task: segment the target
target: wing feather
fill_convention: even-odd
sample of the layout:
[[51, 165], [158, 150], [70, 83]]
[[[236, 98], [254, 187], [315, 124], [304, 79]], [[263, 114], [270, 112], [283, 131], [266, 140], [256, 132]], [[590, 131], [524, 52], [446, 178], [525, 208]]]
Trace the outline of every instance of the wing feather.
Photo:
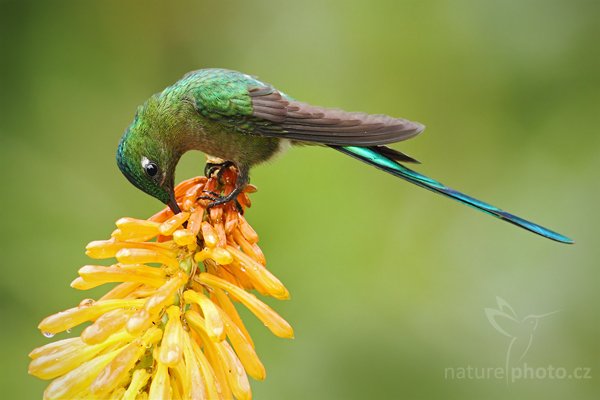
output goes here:
[[400, 118], [394, 118], [386, 115], [357, 112], [349, 112], [338, 109], [333, 109], [313, 106], [306, 103], [296, 101], [291, 99], [269, 86], [251, 87], [248, 91], [251, 100], [254, 117], [269, 123], [258, 124], [255, 130], [256, 134], [275, 137], [282, 137], [304, 142], [311, 142], [324, 144], [374, 146], [392, 143], [408, 139], [417, 135], [425, 128], [421, 124]]

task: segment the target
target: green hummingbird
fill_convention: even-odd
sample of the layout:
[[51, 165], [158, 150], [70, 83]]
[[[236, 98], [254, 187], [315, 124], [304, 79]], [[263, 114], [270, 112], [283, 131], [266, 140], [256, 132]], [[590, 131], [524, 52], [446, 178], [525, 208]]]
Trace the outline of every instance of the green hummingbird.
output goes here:
[[272, 158], [292, 145], [319, 145], [331, 148], [424, 188], [449, 197], [496, 217], [558, 242], [573, 243], [569, 238], [454, 190], [405, 166], [401, 163], [418, 163], [415, 159], [386, 145], [415, 137], [425, 129], [422, 124], [404, 119], [314, 106], [297, 100], [250, 75], [226, 69], [202, 69], [186, 74], [177, 82], [151, 97], [138, 109], [133, 121], [120, 140], [116, 157], [119, 168], [132, 184], [166, 204], [176, 213], [180, 212], [174, 194], [174, 173], [180, 157], [186, 152], [193, 149], [202, 151], [210, 158], [225, 160], [225, 165], [234, 165], [239, 174], [233, 191], [226, 196], [214, 196], [211, 207], [234, 200], [249, 182], [249, 169]]

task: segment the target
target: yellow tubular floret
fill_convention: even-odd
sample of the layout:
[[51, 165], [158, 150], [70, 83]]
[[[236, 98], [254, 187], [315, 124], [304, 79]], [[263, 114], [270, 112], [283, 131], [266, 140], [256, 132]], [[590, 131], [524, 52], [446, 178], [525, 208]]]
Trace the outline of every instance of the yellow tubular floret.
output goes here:
[[119, 344], [123, 344], [132, 339], [132, 336], [122, 331], [120, 334], [114, 335], [108, 340], [102, 343], [95, 345], [88, 345], [80, 341], [75, 341], [52, 352], [41, 355], [34, 359], [29, 366], [29, 373], [41, 379], [52, 379], [62, 375], [70, 371], [84, 362], [89, 360], [112, 345]]
[[122, 396], [122, 400], [136, 400], [138, 394], [143, 388], [147, 383], [151, 375], [144, 369], [136, 369], [132, 374], [131, 381], [126, 391]]
[[38, 327], [42, 332], [54, 334], [64, 331], [87, 321], [94, 320], [103, 314], [109, 311], [120, 308], [139, 308], [144, 304], [144, 300], [101, 300], [89, 305], [75, 307], [50, 316], [46, 318], [40, 323]]
[[257, 380], [264, 380], [266, 377], [266, 370], [255, 351], [252, 344], [248, 341], [244, 334], [241, 330], [224, 311], [219, 310], [225, 323], [225, 329], [227, 336], [249, 376]]
[[284, 338], [293, 338], [293, 330], [290, 325], [266, 304], [259, 300], [255, 296], [224, 280], [207, 273], [200, 273], [198, 277], [199, 282], [210, 287], [216, 287], [226, 291], [235, 298], [242, 303], [277, 336]]
[[177, 365], [182, 358], [183, 350], [181, 340], [183, 334], [183, 330], [180, 319], [181, 311], [178, 306], [170, 306], [166, 312], [168, 316], [168, 322], [166, 323], [163, 341], [162, 340], [159, 356], [160, 361], [169, 367], [173, 367]]
[[227, 395], [229, 392], [229, 398], [231, 395], [228, 389], [222, 389], [217, 379], [215, 372], [208, 359], [202, 351], [197, 343], [188, 336], [186, 340], [192, 345], [193, 354], [198, 362], [203, 379], [206, 386], [207, 399], [224, 399], [228, 398]]
[[135, 340], [123, 348], [119, 353], [99, 374], [92, 383], [90, 387], [91, 393], [98, 395], [105, 394], [116, 388], [115, 387], [121, 382], [129, 377], [129, 371], [132, 369], [149, 346], [154, 344], [160, 340], [162, 332], [159, 328], [154, 327], [149, 329], [142, 337]]
[[125, 217], [116, 221], [116, 225], [122, 232], [127, 234], [148, 235], [152, 235], [151, 238], [158, 235], [159, 231], [160, 223], [152, 221]]
[[145, 301], [143, 308], [134, 313], [126, 324], [127, 330], [133, 334], [139, 333], [150, 326], [154, 320], [158, 318], [162, 309], [172, 302], [175, 294], [187, 281], [187, 275], [180, 270], [176, 275], [170, 278], [164, 285], [159, 288], [149, 297]]
[[76, 398], [78, 394], [87, 389], [89, 385], [95, 378], [100, 371], [122, 350], [118, 349], [97, 357], [82, 364], [68, 373], [53, 381], [46, 389], [44, 393], [44, 400], [54, 400], [63, 399], [67, 400]]
[[261, 286], [265, 288], [270, 295], [278, 299], [289, 299], [289, 292], [281, 282], [269, 271], [261, 264], [232, 246], [227, 246], [227, 250], [231, 253], [238, 262], [246, 268], [246, 271], [250, 279], [256, 282]]
[[214, 358], [212, 364], [216, 363], [223, 367], [224, 377], [234, 396], [238, 399], [251, 399], [251, 394], [250, 389], [246, 374], [241, 363], [229, 345], [226, 341], [216, 342], [212, 341], [208, 336], [205, 322], [199, 314], [194, 311], [186, 311], [186, 318], [190, 324], [199, 334], [202, 339], [204, 344], [210, 348], [209, 355]]
[[228, 342], [224, 341], [218, 344], [219, 353], [222, 359], [223, 364], [229, 366], [226, 370], [229, 384], [234, 395], [239, 400], [250, 400], [252, 397], [249, 381], [243, 366]]
[[137, 264], [152, 263], [163, 264], [173, 268], [178, 267], [178, 262], [176, 258], [168, 256], [158, 251], [149, 249], [139, 248], [123, 248], [118, 250], [115, 256], [120, 263], [127, 264]]
[[205, 320], [208, 336], [214, 341], [222, 341], [225, 337], [225, 333], [223, 320], [217, 306], [207, 297], [203, 294], [192, 290], [184, 292], [184, 301], [189, 304], [193, 303], [198, 305], [202, 311]]
[[103, 266], [87, 265], [81, 268], [78, 272], [81, 278], [86, 282], [99, 283], [103, 284], [113, 282], [136, 282], [149, 285], [155, 287], [160, 287], [165, 281], [165, 271], [161, 269], [138, 264], [136, 265], [123, 265]]
[[189, 218], [190, 214], [189, 212], [182, 212], [175, 215], [164, 222], [159, 226], [159, 231], [161, 235], [168, 236], [172, 235], [174, 231], [182, 225]]
[[213, 371], [216, 385], [218, 391], [223, 399], [234, 399], [229, 384], [226, 369], [230, 367], [223, 363], [216, 345], [217, 342], [212, 341], [208, 336], [203, 318], [195, 311], [190, 310], [185, 313], [185, 317], [189, 325], [197, 334], [202, 345], [202, 351], [199, 352], [198, 359], [200, 360], [200, 355], [204, 356]]
[[[185, 397], [194, 400], [212, 399], [207, 395], [207, 390], [212, 391], [213, 396], [216, 395], [216, 388], [212, 389], [213, 390], [207, 388], [212, 383], [203, 378], [200, 365], [198, 360], [194, 353], [189, 334], [185, 334], [182, 336], [182, 340], [185, 369], [185, 379], [186, 383], [184, 389]], [[214, 381], [212, 384], [214, 386]]]
[[258, 235], [246, 220], [243, 216], [239, 216], [239, 228], [243, 236], [251, 243], [257, 243], [258, 241]]
[[164, 364], [158, 361], [156, 371], [153, 377], [152, 382], [150, 386], [148, 398], [150, 400], [164, 400], [172, 398], [171, 394], [171, 390], [168, 371], [168, 367]]
[[254, 349], [254, 344], [252, 339], [236, 309], [234, 305], [227, 294], [222, 290], [218, 288], [213, 288], [211, 295], [216, 300], [220, 307], [242, 332], [249, 343]]
[[172, 246], [154, 242], [128, 242], [112, 240], [108, 240], [94, 241], [89, 243], [86, 247], [86, 253], [90, 258], [101, 259], [111, 258], [115, 257], [118, 251], [125, 248], [136, 248], [150, 250], [160, 253], [168, 257], [175, 257], [177, 253]]
[[209, 247], [214, 247], [217, 245], [218, 239], [217, 234], [215, 230], [211, 224], [205, 221], [206, 222], [202, 222], [201, 227], [201, 233], [205, 244]]
[[114, 333], [124, 327], [127, 321], [133, 312], [128, 310], [116, 309], [100, 316], [95, 322], [84, 329], [80, 337], [87, 345], [97, 344], [103, 342]]
[[46, 345], [37, 348], [33, 350], [29, 353], [29, 358], [34, 359], [38, 358], [41, 356], [54, 353], [61, 351], [66, 348], [73, 346], [77, 346], [83, 344], [79, 336], [74, 338], [70, 338], [50, 343]]
[[170, 279], [162, 286], [158, 288], [153, 296], [149, 297], [144, 306], [145, 309], [150, 313], [157, 313], [171, 301], [176, 291], [182, 287], [188, 281], [188, 276], [182, 271], [180, 271]]
[[191, 231], [187, 229], [177, 229], [173, 234], [173, 239], [177, 245], [181, 246], [185, 246], [190, 245], [196, 243], [196, 235]]
[[116, 286], [99, 299], [101, 300], [120, 299], [124, 298], [128, 298], [129, 295], [143, 285], [137, 282], [125, 282]]

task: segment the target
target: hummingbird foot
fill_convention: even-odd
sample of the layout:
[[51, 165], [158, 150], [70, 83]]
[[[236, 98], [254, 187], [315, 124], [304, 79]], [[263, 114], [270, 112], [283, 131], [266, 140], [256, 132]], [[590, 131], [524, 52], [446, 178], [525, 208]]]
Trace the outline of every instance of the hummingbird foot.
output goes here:
[[243, 215], [243, 208], [237, 199], [237, 196], [243, 191], [243, 187], [238, 190], [234, 189], [232, 192], [225, 196], [201, 196], [197, 199], [212, 200], [206, 207], [208, 209], [231, 202], [232, 201], [234, 202], [237, 209]]
[[233, 167], [237, 170], [237, 175], [234, 188], [231, 192], [225, 195], [221, 195], [213, 191], [202, 190], [203, 195], [198, 198], [200, 200], [209, 200], [212, 202], [207, 205], [207, 209], [234, 201], [238, 211], [243, 214], [243, 208], [237, 199], [238, 195], [242, 193], [249, 181], [247, 168], [241, 168], [231, 161], [226, 161], [222, 163], [206, 163], [205, 170], [206, 176], [210, 178], [215, 176], [219, 185], [226, 185], [222, 178], [224, 173]]
[[212, 177], [215, 172], [219, 183], [222, 184], [222, 178], [223, 174], [228, 168], [232, 167], [236, 167], [235, 163], [231, 161], [226, 161], [222, 163], [215, 163], [207, 162], [205, 165], [204, 172], [205, 176], [209, 178]]

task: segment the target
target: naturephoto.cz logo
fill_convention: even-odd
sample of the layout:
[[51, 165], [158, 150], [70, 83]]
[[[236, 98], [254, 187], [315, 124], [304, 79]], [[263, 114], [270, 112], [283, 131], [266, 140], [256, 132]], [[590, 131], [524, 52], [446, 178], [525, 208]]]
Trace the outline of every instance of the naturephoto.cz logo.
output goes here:
[[548, 312], [540, 314], [531, 314], [521, 318], [518, 315], [506, 300], [496, 296], [497, 308], [484, 308], [484, 312], [491, 326], [499, 333], [507, 338], [507, 347], [503, 366], [495, 366], [483, 367], [470, 365], [458, 367], [445, 367], [444, 372], [444, 379], [451, 380], [474, 380], [497, 379], [512, 383], [522, 380], [559, 380], [570, 379], [579, 380], [592, 378], [591, 367], [579, 367], [569, 368], [551, 365], [541, 366], [531, 366], [524, 362], [525, 357], [533, 346], [539, 327], [545, 319], [557, 313], [558, 311]]

